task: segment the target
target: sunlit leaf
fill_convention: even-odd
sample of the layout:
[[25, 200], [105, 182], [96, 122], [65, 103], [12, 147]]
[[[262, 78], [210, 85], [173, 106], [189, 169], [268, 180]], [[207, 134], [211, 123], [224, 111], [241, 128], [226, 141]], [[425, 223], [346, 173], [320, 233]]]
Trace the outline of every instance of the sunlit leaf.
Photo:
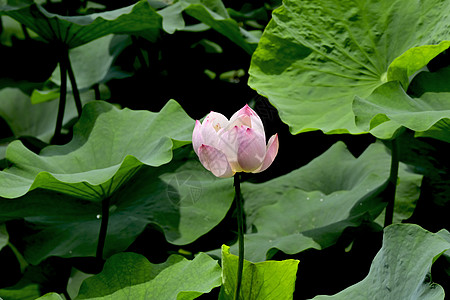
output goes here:
[[51, 292], [53, 293], [48, 293], [36, 299], [37, 300], [64, 300], [64, 298], [62, 298], [59, 294], [55, 293]]
[[5, 300], [34, 300], [41, 295], [38, 284], [29, 282], [29, 280], [23, 279], [15, 285], [11, 287], [0, 289], [0, 298], [3, 298]]
[[[240, 294], [240, 298], [249, 300], [266, 299], [276, 299], [282, 300], [293, 299], [293, 294], [295, 287], [296, 276], [299, 260], [290, 259], [281, 261], [269, 261], [254, 263], [244, 260], [242, 283]], [[223, 300], [234, 299], [236, 284], [236, 280], [238, 264], [238, 257], [234, 255], [230, 254], [230, 250], [228, 246], [222, 245], [222, 274], [223, 282], [221, 292], [219, 299]]]
[[103, 271], [99, 274], [85, 280], [82, 285], [77, 299], [159, 299], [163, 300], [176, 299], [194, 299], [204, 293], [208, 293], [215, 287], [220, 286], [221, 280], [221, 271], [217, 262], [204, 253], [200, 253], [194, 260], [189, 260], [177, 255], [170, 256], [166, 262], [161, 264], [153, 264], [148, 262], [146, 258], [138, 254], [132, 253], [120, 253], [110, 258], [105, 264]]
[[440, 233], [431, 233], [414, 224], [396, 224], [390, 226], [385, 229], [382, 248], [377, 254], [372, 263], [369, 273], [366, 278], [335, 295], [331, 296], [318, 296], [313, 299], [317, 300], [324, 299], [348, 299], [361, 300], [365, 299], [382, 300], [410, 299], [433, 300], [444, 300], [444, 289], [439, 285], [432, 282], [429, 273], [432, 265], [435, 261], [442, 253], [450, 248], [450, 243], [440, 235], [448, 232], [444, 230]]
[[407, 0], [388, 0], [340, 1], [332, 0], [308, 1], [286, 0], [280, 8], [274, 11], [272, 19], [266, 28], [257, 49], [252, 57], [249, 85], [267, 98], [278, 109], [281, 119], [290, 126], [291, 132], [295, 134], [306, 131], [319, 130], [328, 133], [361, 133], [365, 130], [355, 126], [352, 102], [355, 95], [364, 98], [370, 95], [373, 90], [391, 78], [397, 80], [424, 66], [432, 56], [445, 49], [448, 45], [436, 47], [422, 59], [410, 60], [412, 52], [408, 52], [393, 65], [388, 75], [388, 68], [395, 59], [411, 48], [426, 45], [434, 45], [448, 39], [448, 22], [446, 16], [450, 15], [450, 5], [445, 1], [437, 0], [414, 2]]
[[12, 142], [7, 149], [6, 158], [12, 163], [12, 167], [0, 172], [0, 197], [13, 198], [19, 197], [36, 188], [43, 188], [60, 192], [84, 199], [97, 201], [109, 196], [134, 174], [141, 165], [158, 166], [169, 162], [172, 158], [172, 150], [190, 142], [192, 133], [193, 121], [175, 101], [170, 100], [159, 114], [147, 111], [134, 111], [127, 109], [120, 110], [105, 102], [99, 101], [89, 103], [84, 106], [82, 115], [79, 121], [75, 126], [72, 141], [62, 146], [49, 146], [43, 149], [39, 155], [30, 151], [19, 141]]

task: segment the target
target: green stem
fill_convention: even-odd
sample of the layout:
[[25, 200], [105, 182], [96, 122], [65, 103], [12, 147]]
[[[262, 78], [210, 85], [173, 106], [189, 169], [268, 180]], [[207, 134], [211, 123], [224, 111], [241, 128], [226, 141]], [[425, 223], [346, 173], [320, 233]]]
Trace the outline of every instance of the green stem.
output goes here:
[[107, 232], [107, 230], [109, 218], [109, 206], [110, 202], [109, 197], [107, 197], [102, 200], [102, 207], [101, 222], [98, 241], [96, 253], [96, 257], [98, 261], [102, 261], [103, 259], [103, 253]]
[[238, 260], [237, 279], [235, 295], [234, 300], [238, 300], [241, 286], [243, 272], [244, 256], [244, 215], [243, 200], [241, 195], [240, 186], [240, 177], [239, 173], [235, 173], [234, 177], [235, 197], [238, 215], [237, 217], [238, 223], [238, 233], [239, 255]]
[[52, 140], [59, 140], [60, 136], [61, 136], [61, 132], [63, 121], [65, 108], [66, 104], [67, 84], [67, 69], [66, 60], [64, 57], [64, 53], [61, 57], [59, 64], [60, 66], [60, 75], [61, 79], [60, 88], [60, 96], [56, 123], [54, 135]]
[[388, 181], [388, 185], [386, 190], [388, 199], [388, 204], [386, 208], [384, 227], [386, 227], [393, 223], [394, 208], [395, 202], [395, 197], [397, 184], [399, 164], [399, 143], [397, 139], [393, 139], [391, 143], [391, 164], [390, 175]]
[[77, 85], [73, 70], [71, 64], [70, 60], [69, 51], [67, 51], [65, 55], [66, 59], [67, 69], [68, 75], [71, 83], [72, 91], [74, 98], [78, 114], [79, 118], [81, 116], [82, 110], [82, 105], [79, 91]]
[[101, 100], [101, 96], [99, 84], [98, 83], [94, 85], [93, 88], [95, 95], [95, 100]]

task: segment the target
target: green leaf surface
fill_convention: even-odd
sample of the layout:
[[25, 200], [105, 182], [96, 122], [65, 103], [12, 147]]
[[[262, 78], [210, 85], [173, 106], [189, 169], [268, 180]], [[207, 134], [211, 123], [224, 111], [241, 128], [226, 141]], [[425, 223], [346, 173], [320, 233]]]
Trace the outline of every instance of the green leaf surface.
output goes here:
[[[242, 189], [244, 199], [248, 232], [245, 236], [245, 258], [251, 261], [262, 261], [271, 256], [276, 248], [288, 254], [294, 254], [310, 248], [321, 249], [334, 245], [346, 227], [357, 227], [364, 221], [373, 221], [381, 212], [386, 204], [378, 195], [385, 187], [389, 174], [391, 157], [384, 146], [379, 143], [373, 144], [360, 156], [356, 158], [348, 151], [342, 142], [338, 142], [323, 154], [305, 166], [290, 173], [260, 184], [244, 183]], [[233, 245], [231, 253], [237, 253], [237, 245]], [[411, 177], [420, 178], [419, 174]], [[402, 172], [406, 168], [402, 165]], [[407, 180], [399, 182], [407, 183]]]
[[15, 285], [11, 287], [0, 289], [0, 298], [3, 298], [3, 300], [35, 300], [41, 295], [39, 285], [35, 283], [32, 283], [25, 279], [22, 279]]
[[437, 139], [445, 142], [450, 143], [450, 120], [446, 119], [442, 119], [436, 123], [429, 129], [427, 131], [421, 132], [417, 132], [415, 136], [418, 137], [429, 137]]
[[85, 280], [82, 285], [77, 299], [156, 299], [160, 300], [171, 299], [184, 299], [182, 300], [194, 299], [202, 294], [210, 292], [215, 287], [220, 286], [221, 279], [221, 270], [216, 261], [204, 253], [200, 253], [194, 260], [188, 260], [180, 256], [174, 255], [170, 256], [166, 262], [161, 264], [153, 264], [148, 262], [146, 258], [138, 254], [132, 253], [120, 253], [110, 258], [105, 264], [103, 271], [99, 274]]
[[[381, 139], [391, 139], [402, 126], [417, 132], [427, 131], [440, 121], [448, 122], [450, 119], [450, 92], [444, 92], [440, 93], [428, 92], [421, 95], [420, 98], [413, 98], [406, 94], [398, 81], [386, 83], [377, 88], [370, 96], [365, 98], [355, 97], [353, 104], [353, 108], [356, 118], [356, 123], [362, 130], [366, 131], [370, 130], [372, 134]], [[382, 132], [373, 130], [378, 126], [387, 122], [390, 129]]]
[[79, 292], [82, 282], [86, 279], [95, 275], [91, 274], [88, 274], [80, 271], [74, 268], [72, 268], [71, 277], [70, 275], [67, 285], [67, 289], [66, 287], [67, 292], [71, 298], [71, 299], [75, 299]]
[[441, 254], [450, 248], [450, 242], [441, 236], [442, 233], [431, 233], [416, 225], [412, 224], [395, 224], [386, 228], [384, 232], [383, 245], [381, 249], [377, 254], [373, 261], [368, 275], [363, 280], [332, 296], [316, 296], [314, 299], [318, 300], [323, 299], [346, 299], [363, 300], [367, 299], [380, 300], [415, 299], [428, 300], [444, 300], [444, 289], [438, 284], [430, 282], [429, 272], [432, 264]]
[[8, 15], [26, 26], [35, 32], [48, 43], [56, 40], [65, 43], [70, 48], [74, 48], [87, 43], [96, 39], [113, 33], [120, 34], [131, 34], [140, 35], [150, 40], [155, 40], [159, 34], [161, 26], [161, 18], [146, 0], [142, 0], [132, 5], [111, 11], [81, 16], [63, 16], [51, 13], [47, 11], [39, 5], [31, 5], [5, 6], [5, 0], [0, 3], [0, 14]]
[[53, 293], [48, 293], [36, 299], [37, 300], [63, 300], [66, 298], [62, 298], [59, 294], [55, 293], [51, 292]]
[[[32, 104], [29, 96], [25, 94], [17, 88], [5, 88], [0, 91], [0, 115], [6, 122], [9, 126], [15, 137], [32, 136], [37, 138], [45, 142], [49, 142], [54, 133], [59, 102], [55, 101], [44, 103]], [[66, 103], [64, 119], [62, 124], [66, 124], [71, 120], [77, 116], [75, 104], [72, 96], [69, 94]], [[94, 96], [93, 92], [81, 94], [83, 104], [93, 100]]]
[[447, 50], [450, 46], [450, 41], [444, 41], [437, 45], [426, 45], [412, 48], [408, 50], [400, 56], [395, 59], [391, 64], [388, 69], [387, 76], [388, 81], [400, 81], [404, 89], [407, 90], [409, 83], [409, 77], [411, 76], [425, 66], [434, 58], [443, 51]]
[[247, 53], [252, 54], [255, 49], [259, 39], [254, 36], [250, 33], [239, 27], [238, 23], [229, 16], [228, 13], [224, 7], [222, 1], [218, 0], [203, 1], [199, 0], [181, 0], [159, 11], [163, 18], [163, 29], [167, 32], [171, 34], [178, 30], [185, 30], [186, 28], [185, 22], [182, 13], [184, 12], [194, 18], [207, 25], [228, 38], [237, 45], [244, 49]]
[[[143, 166], [120, 190], [113, 194], [110, 203], [109, 223], [104, 252], [106, 257], [126, 249], [150, 222], [162, 228], [168, 242], [178, 245], [189, 244], [212, 229], [225, 217], [233, 201], [234, 192], [231, 179], [219, 180], [199, 163], [191, 159], [186, 161], [184, 151], [177, 151], [176, 158], [169, 164], [157, 168]], [[95, 255], [101, 219], [101, 203], [87, 201], [59, 193], [37, 189], [15, 200], [0, 199], [0, 221], [23, 218], [29, 224], [33, 224], [34, 233], [24, 236], [25, 249], [24, 254], [27, 260], [35, 264], [50, 256], [75, 257]]]
[[0, 250], [6, 246], [7, 246], [9, 241], [9, 237], [8, 233], [6, 229], [6, 225], [4, 224], [0, 224]]
[[[363, 129], [356, 127], [352, 107], [353, 97], [358, 96], [364, 98], [370, 95], [373, 90], [388, 80], [388, 68], [393, 61], [412, 47], [437, 44], [448, 39], [449, 31], [447, 17], [450, 13], [450, 6], [446, 1], [436, 0], [413, 2], [406, 0], [370, 0], [358, 1], [350, 0], [342, 1], [332, 0], [308, 1], [286, 0], [282, 6], [274, 11], [272, 19], [266, 28], [257, 49], [252, 57], [249, 85], [263, 95], [278, 109], [282, 121], [289, 125], [292, 134], [320, 129], [326, 133], [363, 133]], [[397, 61], [391, 69], [391, 75], [394, 79], [406, 70], [406, 74], [421, 67], [417, 64], [411, 65], [411, 60], [404, 61], [412, 52]], [[427, 58], [420, 62], [426, 64]]]
[[[413, 213], [416, 208], [417, 200], [419, 199], [421, 188], [422, 177], [417, 174], [404, 171], [400, 171], [400, 175], [402, 183], [397, 185], [396, 193], [395, 197], [394, 210], [393, 223], [400, 223], [405, 220], [411, 217]], [[382, 227], [384, 227], [385, 213], [385, 209], [378, 217], [375, 221], [377, 223]]]
[[[121, 35], [108, 35], [83, 45], [71, 50], [69, 54], [71, 63], [78, 87], [79, 90], [90, 88], [96, 84], [107, 82], [108, 80], [125, 78], [130, 76], [131, 74], [122, 71], [117, 67], [112, 66], [115, 59], [121, 52], [125, 48], [131, 44], [131, 40], [129, 36]], [[53, 73], [50, 80], [59, 86], [60, 86], [60, 70], [58, 66]], [[73, 89], [68, 81], [68, 90]]]
[[39, 155], [30, 151], [19, 141], [12, 142], [7, 148], [6, 157], [13, 166], [0, 172], [0, 196], [7, 198], [17, 198], [36, 188], [43, 188], [56, 191], [84, 199], [96, 201], [108, 197], [136, 172], [140, 165], [159, 166], [168, 162], [172, 159], [172, 150], [190, 142], [194, 122], [175, 101], [170, 100], [159, 113], [144, 111], [134, 111], [127, 109], [120, 110], [105, 102], [97, 101], [89, 103], [84, 106], [82, 115], [79, 121], [74, 127], [73, 139], [68, 144], [61, 146], [49, 146], [43, 149]]
[[412, 80], [408, 89], [408, 94], [414, 97], [419, 97], [425, 93], [428, 92], [440, 93], [445, 92], [450, 92], [450, 86], [448, 83], [450, 79], [450, 67], [446, 67], [438, 70], [434, 72], [424, 71], [418, 73]]
[[[284, 300], [293, 299], [293, 295], [295, 287], [296, 276], [299, 260], [290, 259], [281, 261], [269, 261], [254, 263], [244, 260], [242, 283], [240, 294], [240, 299], [252, 300], [265, 299], [271, 299]], [[223, 300], [234, 299], [236, 286], [238, 262], [238, 256], [232, 255], [228, 246], [222, 245], [222, 285], [220, 297], [219, 299]]]

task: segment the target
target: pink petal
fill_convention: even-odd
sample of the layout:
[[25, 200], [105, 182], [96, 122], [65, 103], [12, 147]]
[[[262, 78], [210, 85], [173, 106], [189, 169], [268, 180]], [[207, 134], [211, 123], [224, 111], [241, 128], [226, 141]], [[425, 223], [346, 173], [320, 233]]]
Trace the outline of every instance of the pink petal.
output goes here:
[[228, 130], [223, 130], [219, 132], [219, 141], [216, 147], [225, 154], [231, 167], [234, 172], [238, 172], [242, 171], [238, 163], [237, 153], [238, 151], [238, 139], [237, 139], [239, 128], [236, 126]]
[[243, 125], [249, 127], [251, 127], [251, 122], [250, 111], [247, 110], [248, 104], [241, 109], [235, 113], [233, 115], [230, 119], [229, 128], [236, 126], [240, 127]]
[[201, 125], [200, 121], [196, 120], [195, 125], [193, 132], [192, 139], [193, 148], [197, 155], [198, 155], [198, 149], [204, 142], [201, 133]]
[[263, 171], [267, 169], [273, 162], [278, 152], [279, 146], [278, 134], [274, 134], [269, 140], [267, 147], [266, 156], [265, 154], [264, 160], [260, 168], [254, 171], [253, 173], [258, 173]]
[[198, 154], [200, 161], [204, 167], [213, 173], [217, 177], [225, 178], [228, 177], [232, 177], [234, 174], [226, 157], [221, 151], [213, 147], [206, 145], [201, 145], [199, 148], [199, 152]]
[[255, 170], [260, 167], [263, 161], [266, 154], [266, 149], [265, 140], [264, 136], [257, 131], [251, 128], [247, 128], [243, 126], [238, 130], [238, 150], [237, 154], [238, 158], [238, 162], [243, 171], [247, 172], [251, 172]]
[[260, 118], [256, 112], [249, 106], [246, 104], [244, 107], [233, 115], [230, 120], [230, 125], [237, 126], [239, 127], [243, 125], [254, 129], [259, 132], [259, 133], [265, 137], [265, 133], [263, 124]]
[[203, 141], [202, 145], [203, 144], [214, 147], [216, 147], [216, 146], [218, 142], [218, 135], [214, 127], [213, 126], [213, 122], [215, 121], [210, 118], [206, 117], [202, 124], [200, 131]]
[[216, 132], [223, 128], [227, 127], [227, 126], [229, 122], [227, 118], [223, 115], [212, 111], [206, 116], [205, 121], [209, 120], [208, 121], [210, 126], [212, 126], [215, 130]]

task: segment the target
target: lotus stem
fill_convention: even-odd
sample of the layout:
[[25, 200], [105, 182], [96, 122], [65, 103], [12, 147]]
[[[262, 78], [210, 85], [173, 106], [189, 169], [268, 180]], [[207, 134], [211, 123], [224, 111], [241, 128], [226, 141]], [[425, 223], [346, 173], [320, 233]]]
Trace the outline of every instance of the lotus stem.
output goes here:
[[82, 111], [82, 105], [79, 91], [77, 85], [73, 70], [71, 64], [70, 60], [69, 51], [67, 51], [65, 55], [66, 59], [67, 67], [67, 72], [71, 83], [72, 91], [74, 97], [75, 103], [77, 109], [78, 115], [80, 118]]
[[67, 67], [66, 60], [62, 54], [59, 62], [60, 68], [60, 77], [61, 81], [60, 88], [60, 96], [56, 123], [54, 135], [52, 140], [59, 140], [61, 133], [66, 103], [67, 85]]
[[387, 190], [388, 204], [386, 208], [384, 227], [386, 227], [392, 224], [393, 220], [395, 201], [395, 197], [397, 184], [399, 164], [399, 141], [395, 138], [391, 142], [391, 162], [390, 175], [388, 181]]
[[238, 213], [237, 217], [238, 223], [238, 241], [239, 253], [238, 260], [237, 279], [235, 295], [234, 299], [237, 300], [239, 299], [240, 290], [241, 286], [243, 272], [244, 256], [244, 215], [243, 200], [241, 195], [240, 186], [240, 176], [237, 172], [234, 176], [235, 198]]
[[106, 239], [108, 223], [109, 219], [109, 211], [110, 199], [111, 198], [107, 197], [102, 200], [102, 207], [101, 222], [98, 241], [96, 253], [96, 257], [98, 261], [103, 261], [103, 253]]

